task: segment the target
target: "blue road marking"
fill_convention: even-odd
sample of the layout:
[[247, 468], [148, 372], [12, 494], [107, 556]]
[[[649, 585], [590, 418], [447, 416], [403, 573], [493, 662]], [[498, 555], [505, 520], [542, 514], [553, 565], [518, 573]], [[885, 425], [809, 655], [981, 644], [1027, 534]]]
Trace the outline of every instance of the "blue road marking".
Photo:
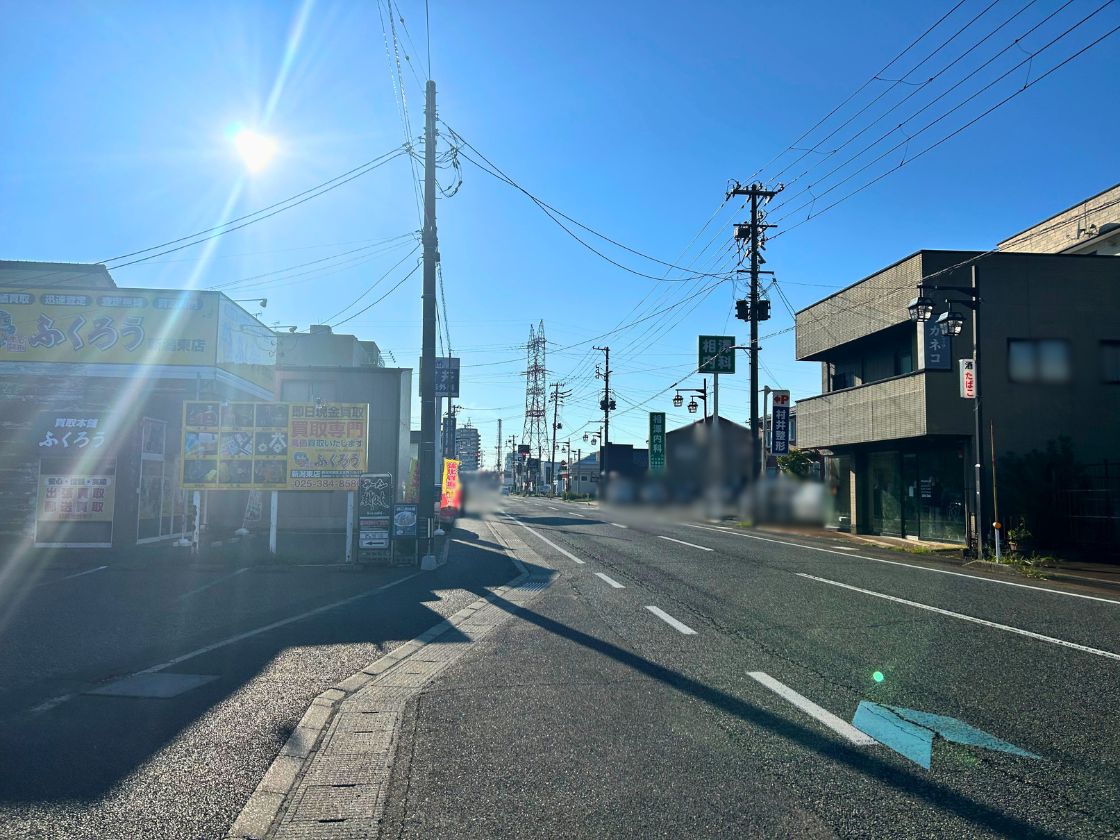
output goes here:
[[938, 735], [954, 743], [1005, 752], [1024, 757], [1037, 759], [1039, 756], [956, 719], [940, 715], [865, 701], [860, 701], [853, 720], [854, 726], [905, 757], [926, 769], [930, 769], [934, 736]]

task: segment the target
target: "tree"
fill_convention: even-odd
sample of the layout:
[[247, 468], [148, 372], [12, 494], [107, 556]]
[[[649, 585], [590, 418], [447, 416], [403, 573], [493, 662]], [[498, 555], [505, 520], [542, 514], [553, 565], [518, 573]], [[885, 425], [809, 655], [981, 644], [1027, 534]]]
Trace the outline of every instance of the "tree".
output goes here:
[[779, 467], [783, 473], [803, 479], [810, 477], [814, 459], [808, 450], [792, 448], [788, 454], [777, 456], [776, 459]]

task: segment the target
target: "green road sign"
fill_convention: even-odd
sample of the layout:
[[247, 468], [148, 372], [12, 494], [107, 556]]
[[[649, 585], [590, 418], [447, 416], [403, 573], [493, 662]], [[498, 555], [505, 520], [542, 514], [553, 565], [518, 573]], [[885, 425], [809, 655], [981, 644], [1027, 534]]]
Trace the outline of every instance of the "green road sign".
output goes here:
[[735, 345], [734, 336], [710, 336], [700, 335], [699, 339], [698, 354], [698, 373], [706, 373], [735, 374], [735, 351], [728, 349]]
[[666, 465], [665, 458], [665, 445], [666, 415], [662, 412], [650, 412], [649, 417], [649, 470], [650, 474], [664, 473]]

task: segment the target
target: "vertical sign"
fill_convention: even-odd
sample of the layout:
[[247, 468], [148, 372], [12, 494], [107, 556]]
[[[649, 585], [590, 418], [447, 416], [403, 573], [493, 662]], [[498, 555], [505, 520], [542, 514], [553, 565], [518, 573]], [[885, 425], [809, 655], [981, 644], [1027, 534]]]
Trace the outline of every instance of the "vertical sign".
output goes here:
[[789, 428], [790, 394], [789, 390], [773, 390], [772, 394], [771, 453], [775, 455], [785, 455], [789, 453]]
[[444, 418], [443, 429], [443, 457], [448, 458], [455, 458], [457, 454], [456, 439], [456, 433], [457, 421], [454, 414], [449, 414]]
[[390, 546], [390, 533], [394, 491], [393, 478], [391, 474], [364, 474], [358, 479], [357, 492], [359, 527], [359, 562], [368, 562], [380, 559], [387, 559]]
[[968, 399], [975, 399], [976, 395], [976, 373], [974, 360], [970, 359], [959, 359], [959, 365], [960, 387], [960, 397]]
[[460, 368], [460, 359], [456, 357], [437, 357], [435, 359], [435, 397], [459, 398]]
[[665, 440], [665, 433], [666, 415], [662, 412], [650, 412], [649, 417], [649, 473], [654, 474], [660, 474], [665, 472], [666, 465]]
[[939, 326], [933, 318], [923, 322], [924, 342], [924, 369], [929, 370], [951, 370], [951, 339], [947, 336], [942, 334]]
[[698, 343], [698, 358], [697, 373], [730, 374], [735, 374], [735, 351], [729, 350], [735, 343], [734, 336], [710, 336], [700, 335]]
[[460, 462], [454, 459], [444, 459], [443, 466], [442, 487], [440, 507], [441, 512], [448, 511], [451, 516], [457, 516], [461, 502], [461, 490], [459, 474]]

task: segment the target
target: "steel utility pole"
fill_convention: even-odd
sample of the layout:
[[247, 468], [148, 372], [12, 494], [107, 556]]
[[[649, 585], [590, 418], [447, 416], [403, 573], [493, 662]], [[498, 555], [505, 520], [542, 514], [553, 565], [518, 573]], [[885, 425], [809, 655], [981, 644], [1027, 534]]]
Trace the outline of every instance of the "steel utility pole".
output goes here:
[[548, 472], [549, 482], [549, 493], [551, 494], [556, 480], [555, 471], [555, 462], [557, 442], [556, 434], [559, 428], [558, 417], [558, 409], [560, 400], [571, 395], [571, 391], [561, 392], [559, 389], [564, 387], [565, 383], [561, 382], [552, 384], [554, 414], [552, 426], [552, 435], [551, 458]]
[[428, 80], [426, 87], [424, 222], [422, 234], [423, 256], [421, 393], [421, 434], [418, 471], [420, 476], [418, 501], [422, 525], [420, 534], [424, 541], [421, 565], [430, 567], [435, 561], [433, 538], [435, 527], [435, 444], [437, 423], [435, 393], [436, 293], [436, 265], [439, 259], [436, 226], [435, 176], [436, 164], [436, 89], [434, 81]]
[[610, 395], [610, 366], [609, 362], [610, 348], [605, 346], [601, 347], [596, 346], [592, 349], [604, 352], [604, 366], [602, 371], [597, 371], [596, 375], [604, 380], [604, 396], [600, 404], [604, 414], [604, 426], [602, 440], [602, 444], [600, 448], [600, 486], [599, 490], [601, 498], [605, 498], [605, 485], [609, 476], [607, 458], [609, 442], [609, 418], [613, 405]]
[[[750, 197], [751, 219], [749, 226], [736, 225], [736, 239], [749, 238], [750, 278], [749, 310], [750, 322], [749, 362], [750, 376], [750, 424], [752, 435], [752, 476], [759, 476], [761, 469], [761, 457], [758, 388], [758, 344], [760, 251], [765, 241], [764, 231], [774, 225], [763, 224], [764, 215], [761, 211], [759, 199], [766, 203], [783, 189], [783, 184], [773, 191], [756, 182], [747, 188], [736, 182], [728, 193], [728, 197], [744, 195]], [[749, 236], [743, 236], [742, 227], [749, 227]]]

